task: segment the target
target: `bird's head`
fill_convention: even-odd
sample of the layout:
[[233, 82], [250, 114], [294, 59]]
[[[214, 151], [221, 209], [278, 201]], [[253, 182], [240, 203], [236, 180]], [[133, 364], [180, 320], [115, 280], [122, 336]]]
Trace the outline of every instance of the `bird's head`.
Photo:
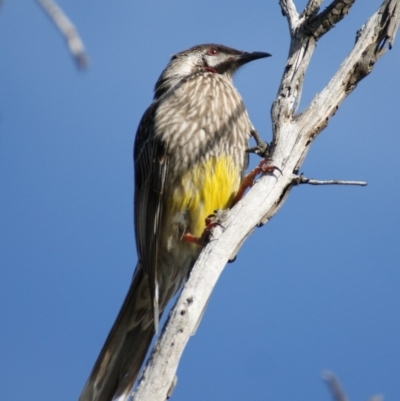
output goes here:
[[243, 65], [251, 61], [262, 58], [269, 57], [270, 53], [260, 52], [244, 52], [221, 45], [211, 44], [199, 45], [178, 53], [173, 56], [159, 78], [155, 86], [155, 93], [154, 98], [156, 99], [182, 80], [194, 73], [202, 71], [207, 71], [211, 73], [224, 74], [230, 78]]

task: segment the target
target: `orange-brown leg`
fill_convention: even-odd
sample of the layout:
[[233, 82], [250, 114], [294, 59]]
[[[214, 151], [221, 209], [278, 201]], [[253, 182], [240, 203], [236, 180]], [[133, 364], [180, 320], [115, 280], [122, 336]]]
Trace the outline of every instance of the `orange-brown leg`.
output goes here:
[[183, 241], [196, 244], [196, 245], [203, 246], [208, 242], [212, 228], [217, 227], [215, 226], [222, 225], [217, 221], [216, 220], [216, 215], [214, 214], [210, 214], [205, 220], [205, 228], [201, 236], [199, 237], [194, 236], [190, 233], [185, 233], [182, 238]]
[[[254, 168], [251, 172], [244, 177], [241, 183], [238, 191], [233, 202], [231, 207], [235, 205], [243, 196], [246, 190], [254, 185], [254, 181], [257, 175], [266, 173], [267, 172], [272, 172], [276, 170], [280, 171], [282, 173], [280, 169], [273, 165], [268, 165], [269, 159], [263, 159], [258, 166]], [[217, 225], [221, 225], [216, 219], [215, 213], [205, 218], [205, 229], [200, 237], [195, 236], [190, 233], [186, 233], [182, 236], [182, 240], [186, 242], [193, 243], [200, 246], [204, 246], [208, 242], [210, 234], [212, 228], [216, 227]]]
[[189, 233], [185, 233], [182, 238], [183, 241], [190, 243], [196, 244], [197, 245], [202, 246], [204, 245], [203, 234], [201, 237], [197, 237]]
[[273, 172], [276, 170], [282, 172], [279, 168], [273, 165], [267, 165], [270, 160], [266, 159], [262, 159], [257, 167], [256, 167], [249, 173], [244, 177], [241, 183], [232, 205], [233, 206], [241, 200], [246, 190], [254, 185], [254, 182], [257, 175], [262, 174], [269, 172]]

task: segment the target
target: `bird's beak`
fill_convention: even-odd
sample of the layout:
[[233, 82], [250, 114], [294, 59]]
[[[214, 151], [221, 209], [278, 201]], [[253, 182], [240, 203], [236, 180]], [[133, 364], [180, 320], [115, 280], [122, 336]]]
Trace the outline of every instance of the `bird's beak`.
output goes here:
[[239, 65], [243, 65], [249, 62], [262, 58], [270, 57], [272, 55], [271, 54], [264, 52], [243, 52], [240, 56], [239, 54], [237, 61]]

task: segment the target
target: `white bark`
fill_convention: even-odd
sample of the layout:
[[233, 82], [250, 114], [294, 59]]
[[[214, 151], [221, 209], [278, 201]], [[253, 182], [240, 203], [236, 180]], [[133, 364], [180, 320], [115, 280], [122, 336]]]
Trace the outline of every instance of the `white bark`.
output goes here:
[[88, 58], [82, 41], [77, 30], [70, 20], [60, 7], [52, 0], [36, 0], [37, 2], [46, 13], [65, 39], [69, 50], [79, 68], [85, 68], [88, 64]]
[[195, 331], [213, 289], [227, 262], [234, 257], [244, 241], [256, 227], [267, 222], [279, 209], [288, 195], [292, 186], [301, 183], [296, 174], [305, 158], [312, 142], [326, 125], [341, 103], [356, 86], [359, 81], [371, 72], [375, 62], [386, 50], [385, 44], [391, 49], [400, 19], [400, 0], [385, 0], [380, 8], [364, 25], [358, 32], [355, 45], [327, 86], [317, 94], [303, 113], [296, 114], [301, 95], [304, 76], [318, 39], [344, 17], [355, 0], [335, 0], [322, 12], [318, 14], [321, 0], [309, 0], [305, 10], [299, 15], [292, 0], [280, 0], [281, 8], [289, 23], [291, 43], [288, 59], [277, 96], [272, 106], [273, 140], [270, 156], [273, 164], [281, 170], [282, 174], [277, 170], [262, 177], [236, 206], [227, 213], [222, 223], [224, 228], [218, 227], [213, 231], [213, 238], [200, 255], [155, 347], [134, 396], [135, 401], [164, 401], [176, 374], [179, 361], [190, 336]]

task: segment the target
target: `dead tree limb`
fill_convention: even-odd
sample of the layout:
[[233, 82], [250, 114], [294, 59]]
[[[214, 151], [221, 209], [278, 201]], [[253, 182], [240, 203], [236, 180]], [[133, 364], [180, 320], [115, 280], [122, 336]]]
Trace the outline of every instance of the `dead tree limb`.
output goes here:
[[60, 7], [52, 0], [35, 0], [45, 12], [65, 39], [69, 50], [79, 68], [85, 68], [88, 64], [88, 59], [82, 39], [81, 39], [77, 30], [70, 20]]
[[344, 391], [340, 382], [336, 376], [331, 372], [330, 371], [326, 371], [322, 373], [322, 378], [326, 383], [332, 395], [334, 401], [348, 401], [348, 399]]
[[301, 113], [296, 113], [301, 96], [305, 73], [314, 51], [316, 42], [346, 15], [355, 0], [334, 0], [324, 11], [318, 13], [321, 0], [309, 0], [305, 10], [299, 15], [292, 0], [279, 0], [282, 10], [288, 21], [291, 38], [290, 51], [276, 99], [273, 103], [271, 113], [272, 117], [273, 139], [269, 153], [274, 165], [281, 170], [262, 177], [242, 200], [230, 211], [222, 225], [214, 230], [212, 239], [202, 252], [177, 302], [170, 314], [168, 321], [147, 365], [133, 399], [137, 401], [150, 401], [165, 400], [174, 378], [180, 358], [189, 338], [195, 331], [213, 289], [226, 263], [235, 256], [242, 244], [257, 226], [264, 224], [279, 210], [298, 178], [297, 172], [302, 164], [314, 139], [324, 129], [343, 101], [355, 88], [359, 82], [371, 72], [376, 61], [385, 53], [386, 45], [391, 48], [397, 31], [400, 19], [400, 0], [385, 0], [379, 9], [360, 29], [357, 34], [355, 45], [325, 88], [317, 94], [306, 109]]
[[[339, 380], [331, 371], [326, 371], [322, 373], [322, 378], [326, 383], [332, 395], [334, 401], [348, 401], [348, 397], [347, 397]], [[368, 401], [383, 401], [383, 396], [379, 394], [369, 397]]]
[[344, 185], [361, 186], [365, 186], [368, 184], [364, 181], [360, 181], [338, 180], [320, 180], [310, 179], [301, 175], [297, 178], [296, 184], [300, 185], [300, 184], [321, 185]]

